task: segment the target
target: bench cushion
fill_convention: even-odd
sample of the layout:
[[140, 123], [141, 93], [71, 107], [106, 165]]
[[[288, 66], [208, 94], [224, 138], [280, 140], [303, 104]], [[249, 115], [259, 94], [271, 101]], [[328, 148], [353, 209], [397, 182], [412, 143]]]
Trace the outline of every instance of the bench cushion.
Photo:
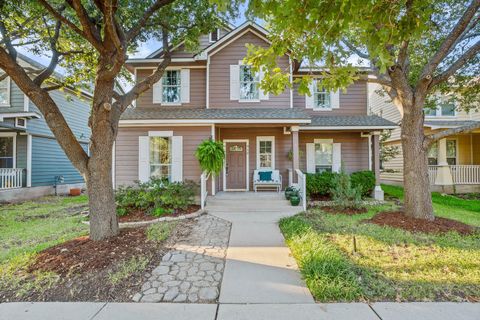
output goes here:
[[272, 171], [263, 171], [259, 172], [259, 180], [262, 181], [272, 181]]

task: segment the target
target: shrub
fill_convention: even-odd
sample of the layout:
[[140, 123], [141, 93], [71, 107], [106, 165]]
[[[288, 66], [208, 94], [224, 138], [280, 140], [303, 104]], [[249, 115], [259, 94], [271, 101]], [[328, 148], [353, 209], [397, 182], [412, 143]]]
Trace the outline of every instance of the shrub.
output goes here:
[[369, 170], [364, 170], [366, 171], [360, 171], [352, 173], [350, 176], [352, 187], [359, 189], [361, 193], [362, 197], [366, 197], [370, 196], [375, 187], [375, 176], [373, 172]]
[[342, 168], [341, 172], [333, 177], [333, 188], [331, 189], [332, 199], [334, 203], [334, 206], [340, 209], [359, 209], [363, 207], [362, 202], [360, 189], [353, 187], [351, 181], [350, 177]]
[[307, 174], [306, 184], [307, 194], [309, 196], [327, 196], [331, 195], [331, 190], [333, 186], [333, 179], [337, 173], [327, 172], [323, 172], [321, 173], [311, 174]]
[[116, 192], [117, 214], [121, 216], [128, 214], [131, 209], [139, 209], [148, 211], [155, 216], [161, 216], [175, 211], [179, 209], [185, 209], [194, 203], [194, 197], [198, 187], [194, 182], [178, 182], [170, 183], [162, 179], [152, 179], [146, 183], [137, 182], [135, 186], [120, 187]]

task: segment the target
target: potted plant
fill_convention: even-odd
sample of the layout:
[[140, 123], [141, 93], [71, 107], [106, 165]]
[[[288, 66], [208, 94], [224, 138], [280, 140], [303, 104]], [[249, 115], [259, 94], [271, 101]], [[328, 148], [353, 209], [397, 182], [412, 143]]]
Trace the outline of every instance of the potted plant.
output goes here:
[[285, 189], [285, 198], [288, 200], [290, 200], [290, 197], [293, 195], [291, 194], [295, 194], [296, 191], [294, 187], [292, 186], [290, 186]]
[[225, 156], [225, 152], [222, 141], [215, 141], [211, 139], [203, 141], [198, 147], [195, 153], [195, 155], [199, 162], [202, 171], [206, 173], [208, 179], [209, 175], [218, 176], [223, 166]]
[[292, 206], [298, 206], [300, 202], [300, 196], [298, 190], [294, 190], [294, 191], [290, 196], [290, 202]]
[[69, 192], [70, 196], [77, 196], [81, 195], [81, 188], [70, 188]]

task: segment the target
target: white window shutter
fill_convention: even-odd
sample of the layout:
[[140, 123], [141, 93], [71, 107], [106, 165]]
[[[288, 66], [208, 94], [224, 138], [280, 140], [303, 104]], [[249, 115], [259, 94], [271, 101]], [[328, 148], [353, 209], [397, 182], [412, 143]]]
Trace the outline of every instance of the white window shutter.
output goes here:
[[[265, 92], [259, 88], [259, 99], [262, 100], [269, 100], [269, 93], [267, 92]], [[259, 74], [259, 78], [260, 84], [263, 79], [264, 77], [264, 71], [261, 69], [260, 68]]]
[[306, 146], [306, 163], [307, 173], [315, 173], [315, 144], [313, 143], [307, 143]]
[[239, 100], [240, 96], [240, 77], [239, 72], [240, 66], [238, 65], [230, 65], [230, 100]]
[[332, 164], [332, 171], [335, 172], [340, 172], [341, 168], [341, 143], [333, 143], [333, 147]]
[[149, 153], [149, 141], [150, 141], [148, 136], [140, 136], [139, 139], [138, 163], [138, 180], [141, 182], [148, 182], [150, 178], [150, 174]]
[[181, 102], [184, 103], [190, 103], [190, 69], [181, 69]]
[[153, 91], [153, 101], [154, 105], [156, 102], [157, 104], [162, 103], [162, 78], [160, 78], [160, 79], [158, 82], [154, 83], [152, 91]]
[[183, 182], [183, 136], [172, 136], [172, 158], [171, 177], [172, 182]]
[[311, 96], [305, 95], [305, 107], [308, 109], [313, 109], [314, 107], [314, 81], [311, 81], [313, 82], [309, 85], [309, 89]]
[[339, 90], [335, 91], [331, 91], [330, 93], [331, 99], [331, 107], [332, 109], [336, 109], [340, 107]]

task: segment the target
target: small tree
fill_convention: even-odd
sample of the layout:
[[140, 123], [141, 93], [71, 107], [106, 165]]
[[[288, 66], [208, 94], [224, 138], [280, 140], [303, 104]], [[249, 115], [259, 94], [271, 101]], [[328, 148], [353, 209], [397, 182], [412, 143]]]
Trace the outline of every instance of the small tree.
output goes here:
[[332, 199], [336, 208], [343, 209], [358, 209], [362, 207], [362, 194], [360, 188], [356, 188], [352, 186], [351, 180], [349, 175], [345, 172], [343, 166], [342, 167], [340, 173], [334, 175], [332, 183], [333, 186], [331, 190]]
[[[112, 0], [98, 1], [64, 0], [32, 0], [28, 1], [0, 1], [0, 67], [6, 73], [0, 76], [0, 80], [9, 76], [39, 109], [52, 132], [69, 159], [85, 179], [89, 196], [90, 218], [90, 239], [97, 240], [118, 234], [118, 227], [112, 183], [112, 147], [117, 135], [121, 115], [133, 101], [159, 81], [172, 59], [170, 49], [182, 39], [187, 49], [194, 50], [198, 45], [198, 37], [209, 32], [223, 23], [215, 6], [208, 0]], [[89, 123], [91, 134], [89, 155], [81, 146], [50, 94], [51, 90], [67, 87], [73, 88], [90, 87], [94, 90]], [[124, 67], [129, 54], [135, 51], [139, 42], [149, 39], [159, 39], [162, 44], [161, 60], [151, 75], [136, 83], [126, 94], [115, 89], [118, 80], [131, 80]], [[18, 60], [17, 47], [50, 58], [50, 62], [45, 69], [33, 72]], [[62, 79], [53, 76], [57, 67], [62, 67], [65, 73]], [[224, 1], [221, 8], [228, 9], [230, 2]]]
[[385, 130], [381, 132], [380, 139], [379, 139], [381, 151], [380, 149], [380, 160], [382, 164], [391, 160], [400, 154], [400, 147], [397, 145], [388, 145], [387, 142], [389, 138], [390, 140], [391, 134], [391, 130]]
[[[250, 12], [268, 23], [272, 45], [268, 48], [250, 46], [250, 60], [257, 70], [263, 67], [264, 79], [261, 86], [265, 90], [277, 93], [283, 91], [286, 85], [292, 87], [290, 71], [279, 68], [276, 62], [278, 56], [288, 53], [293, 61], [305, 62], [310, 65], [322, 64], [320, 85], [329, 90], [344, 88], [361, 78], [379, 84], [386, 92], [403, 117], [401, 125], [405, 192], [404, 200], [406, 214], [418, 218], [434, 220], [428, 173], [427, 152], [430, 145], [438, 139], [479, 128], [479, 122], [426, 135], [424, 131], [424, 116], [423, 109], [435, 103], [437, 93], [442, 93], [458, 103], [459, 108], [466, 110], [478, 110], [480, 97], [480, 82], [478, 76], [480, 72], [480, 0], [403, 0], [395, 1], [373, 0], [302, 1], [294, 0], [250, 0]], [[313, 75], [308, 74], [293, 81], [298, 85], [300, 94], [310, 94], [309, 85]], [[352, 62], [352, 58], [369, 63], [374, 77], [365, 77]]]
[[198, 147], [195, 153], [195, 155], [199, 162], [201, 168], [207, 175], [207, 179], [210, 175], [214, 176], [218, 176], [223, 166], [225, 157], [225, 152], [222, 141], [215, 141], [210, 139], [208, 140], [204, 140]]

